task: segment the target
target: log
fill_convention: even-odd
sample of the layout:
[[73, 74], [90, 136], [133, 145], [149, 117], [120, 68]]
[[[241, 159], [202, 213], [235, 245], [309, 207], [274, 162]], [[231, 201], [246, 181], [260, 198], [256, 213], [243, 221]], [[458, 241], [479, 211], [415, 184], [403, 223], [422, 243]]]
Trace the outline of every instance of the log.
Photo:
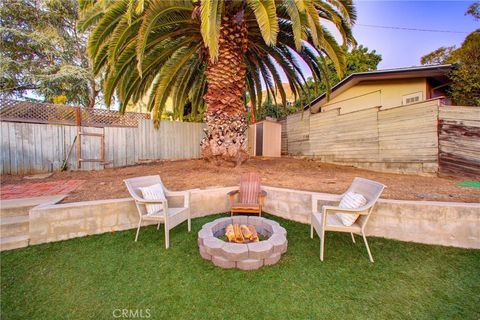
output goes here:
[[235, 239], [235, 242], [242, 243], [244, 242], [244, 238], [241, 231], [239, 226], [238, 224], [234, 224]]
[[250, 240], [254, 242], [258, 242], [259, 240], [258, 235], [256, 229], [253, 225], [249, 225], [248, 227], [252, 234], [252, 237], [251, 235]]
[[242, 234], [245, 240], [246, 239], [251, 240], [252, 234], [252, 233], [249, 228], [245, 225], [241, 225], [240, 227]]
[[235, 235], [234, 228], [232, 224], [228, 224], [226, 228], [225, 234], [229, 242], [235, 241]]

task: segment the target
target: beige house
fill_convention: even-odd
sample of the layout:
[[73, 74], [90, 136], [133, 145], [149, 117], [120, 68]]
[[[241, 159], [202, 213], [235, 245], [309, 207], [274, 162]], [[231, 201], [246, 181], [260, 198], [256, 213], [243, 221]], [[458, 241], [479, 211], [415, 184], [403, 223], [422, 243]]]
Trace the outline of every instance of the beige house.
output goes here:
[[443, 65], [423, 66], [395, 69], [381, 70], [351, 74], [332, 88], [329, 101], [324, 93], [311, 103], [312, 113], [323, 112], [335, 109], [339, 109], [340, 114], [348, 113], [374, 107], [382, 107], [383, 110], [404, 105], [407, 105], [443, 96], [445, 96], [445, 89], [450, 82], [448, 75], [452, 68], [452, 65]]

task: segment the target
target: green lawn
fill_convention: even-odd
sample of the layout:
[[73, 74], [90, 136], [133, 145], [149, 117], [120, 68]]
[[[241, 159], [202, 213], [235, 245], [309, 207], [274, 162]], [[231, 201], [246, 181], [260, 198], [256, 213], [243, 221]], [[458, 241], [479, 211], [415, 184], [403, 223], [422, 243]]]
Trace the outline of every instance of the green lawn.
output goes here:
[[1, 319], [112, 319], [120, 314], [118, 309], [142, 310], [143, 316], [152, 319], [388, 319], [480, 319], [480, 250], [469, 250], [409, 243], [369, 237], [371, 250], [376, 262], [370, 263], [360, 237], [355, 245], [348, 234], [327, 234], [325, 262], [319, 262], [319, 238], [309, 239], [309, 226], [276, 218], [288, 231], [289, 249], [278, 264], [255, 271], [223, 270], [204, 260], [199, 255], [196, 242], [196, 233], [203, 224], [217, 217], [193, 219], [193, 231], [187, 234], [185, 223], [171, 232], [171, 248], [165, 251], [162, 232], [152, 226], [141, 229], [139, 242], [134, 242], [134, 230], [81, 238], [1, 253]]

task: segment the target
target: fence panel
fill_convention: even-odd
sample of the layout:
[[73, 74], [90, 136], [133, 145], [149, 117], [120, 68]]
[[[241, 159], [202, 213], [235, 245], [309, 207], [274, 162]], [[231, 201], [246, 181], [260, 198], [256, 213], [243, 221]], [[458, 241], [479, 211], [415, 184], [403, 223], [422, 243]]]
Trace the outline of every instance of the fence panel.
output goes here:
[[286, 127], [288, 138], [287, 147], [289, 154], [296, 155], [309, 155], [310, 153], [309, 132], [310, 134], [310, 112], [306, 111], [308, 112], [298, 113], [288, 116], [286, 122]]
[[127, 112], [123, 114], [117, 111], [91, 108], [75, 107], [63, 105], [25, 101], [20, 101], [0, 98], [0, 120], [13, 122], [28, 123], [62, 124], [69, 125], [75, 125], [80, 122], [82, 126], [105, 127], [111, 126], [130, 127], [137, 127], [140, 120], [150, 118], [150, 114], [144, 113]]
[[379, 154], [380, 160], [390, 162], [406, 162], [429, 163], [436, 163], [438, 151], [437, 126], [438, 106], [436, 101], [427, 101], [427, 102], [378, 111], [379, 149]]
[[[118, 167], [132, 165], [142, 160], [200, 158], [200, 144], [203, 134], [203, 124], [197, 123], [162, 121], [159, 129], [154, 128], [151, 120], [140, 120], [139, 128], [125, 127], [82, 127], [82, 132], [95, 133], [103, 133], [105, 138], [105, 159], [112, 162], [105, 167]], [[63, 161], [66, 157], [77, 133], [77, 126], [10, 122], [0, 121], [1, 146], [0, 159], [0, 174], [23, 174], [55, 171], [60, 169]], [[99, 159], [101, 148], [99, 137], [83, 135], [81, 139], [81, 150], [83, 159]], [[77, 171], [77, 148], [74, 144], [68, 162], [68, 169]], [[81, 170], [100, 170], [105, 166], [97, 162], [82, 162]]]
[[378, 156], [378, 140], [377, 119], [378, 107], [346, 114], [339, 114], [337, 109], [321, 113], [310, 116], [310, 148], [313, 155], [322, 157], [326, 161], [340, 162], [357, 161], [376, 161]]
[[161, 121], [159, 128], [155, 129], [152, 121], [144, 120], [139, 122], [138, 135], [138, 148], [139, 160], [162, 159], [200, 158], [200, 142], [203, 136], [203, 129], [205, 125], [201, 123], [178, 122], [166, 121]]
[[480, 107], [461, 107], [441, 106], [439, 114], [439, 169], [440, 173], [450, 175], [462, 175], [480, 178]]
[[382, 171], [409, 173], [424, 173], [431, 174], [437, 172], [438, 168], [437, 156], [438, 152], [437, 121], [439, 100], [429, 100], [414, 104], [386, 109], [376, 107], [342, 114], [336, 109], [310, 115], [302, 119], [298, 113], [287, 117], [287, 130], [288, 150], [289, 154], [313, 155], [325, 162], [345, 164]]

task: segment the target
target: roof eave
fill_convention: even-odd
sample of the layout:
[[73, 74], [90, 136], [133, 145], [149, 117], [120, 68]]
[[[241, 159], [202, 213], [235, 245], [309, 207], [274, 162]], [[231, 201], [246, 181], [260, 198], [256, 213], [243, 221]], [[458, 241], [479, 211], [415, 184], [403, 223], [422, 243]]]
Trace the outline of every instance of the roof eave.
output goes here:
[[[331, 89], [331, 93], [339, 89], [352, 80], [358, 78], [360, 82], [362, 80], [380, 78], [381, 76], [388, 75], [411, 73], [426, 71], [439, 71], [448, 72], [452, 69], [453, 65], [451, 64], [444, 64], [440, 65], [434, 65], [404, 68], [391, 69], [379, 70], [364, 72], [360, 72], [351, 74], [339, 82]], [[304, 110], [308, 109], [312, 106], [322, 101], [326, 97], [326, 93], [324, 93], [316, 98], [305, 107]], [[429, 75], [425, 75], [426, 78]]]

